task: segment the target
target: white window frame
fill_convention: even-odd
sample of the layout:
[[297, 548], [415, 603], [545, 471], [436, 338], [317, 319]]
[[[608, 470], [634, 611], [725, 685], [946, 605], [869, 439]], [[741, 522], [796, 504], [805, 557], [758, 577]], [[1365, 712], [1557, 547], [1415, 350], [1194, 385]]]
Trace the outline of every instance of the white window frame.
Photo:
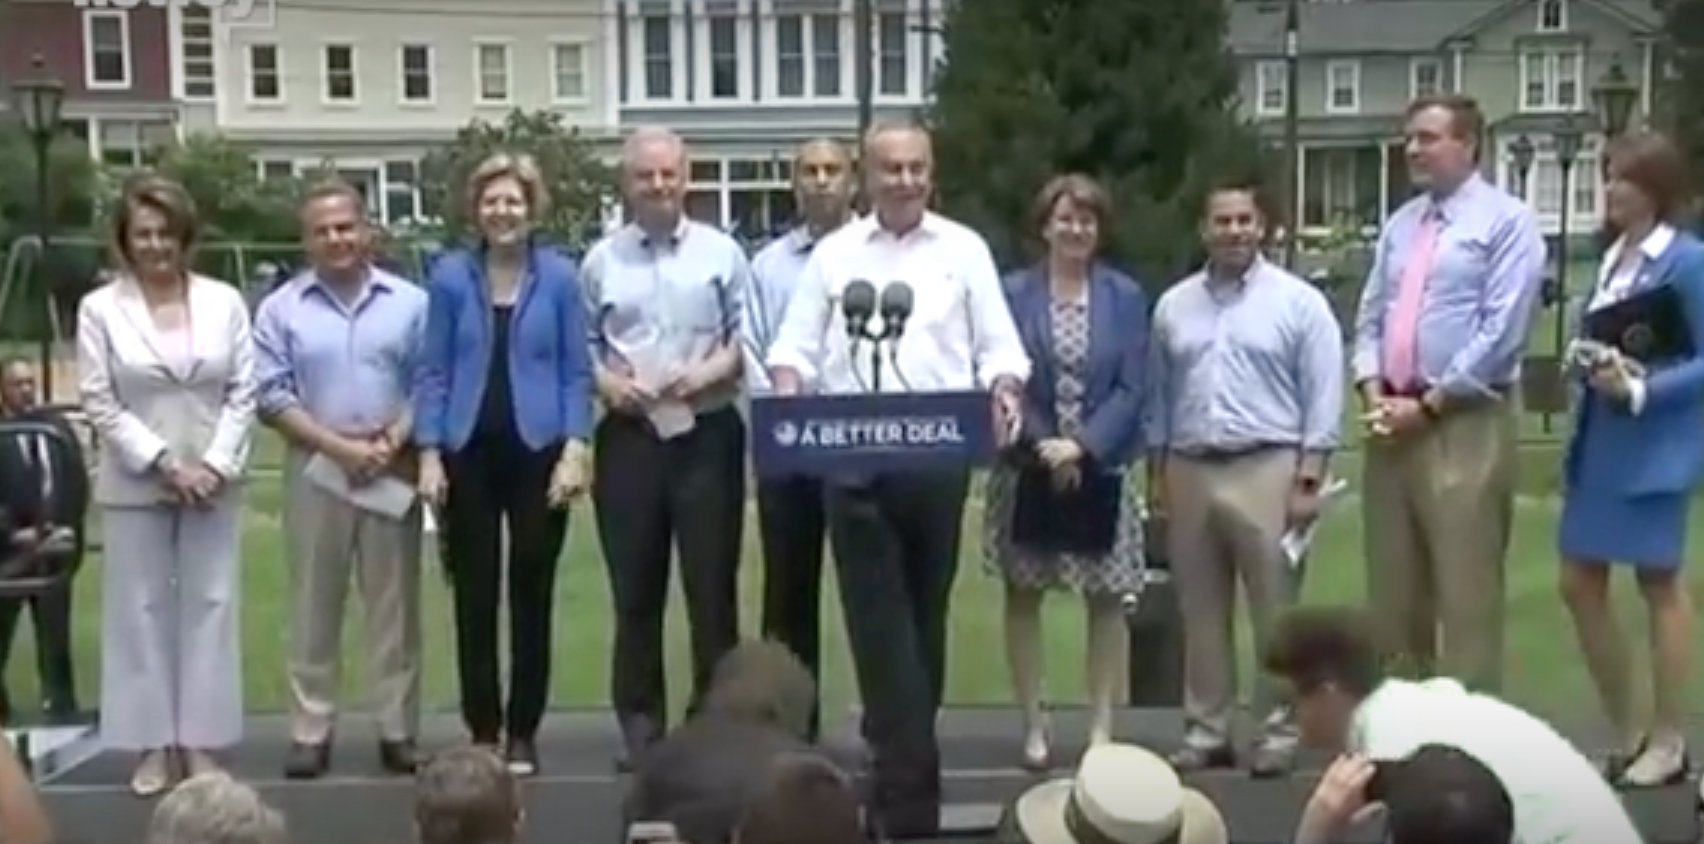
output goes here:
[[[224, 48], [220, 45], [221, 35], [218, 21], [209, 7], [191, 6], [171, 7], [168, 18], [177, 36], [172, 52], [175, 65], [173, 75], [173, 92], [179, 99], [190, 102], [210, 103], [217, 100], [220, 89], [219, 72]], [[205, 23], [209, 33], [205, 39], [190, 37], [185, 29], [193, 23]], [[205, 48], [205, 56], [189, 57], [191, 47]], [[191, 93], [193, 83], [200, 83], [201, 91]]]
[[[436, 46], [425, 39], [412, 38], [403, 40], [397, 45], [396, 56], [397, 86], [396, 92], [398, 105], [411, 108], [431, 106], [437, 103], [440, 85], [437, 76], [438, 64]], [[426, 66], [427, 96], [423, 98], [409, 98], [408, 91], [409, 72], [407, 58], [410, 50], [420, 50], [425, 52]]]
[[301, 169], [297, 162], [289, 159], [256, 158], [254, 161], [257, 177], [263, 180], [270, 178], [266, 172], [274, 165], [283, 165], [289, 169], [289, 174], [279, 178], [294, 178], [300, 174]]
[[[1449, 90], [1445, 83], [1444, 64], [1442, 59], [1434, 57], [1417, 57], [1410, 60], [1409, 69], [1409, 99], [1412, 100], [1430, 94], [1443, 94]], [[1435, 85], [1429, 90], [1425, 90], [1421, 84], [1422, 73], [1429, 70], [1435, 78]]]
[[[876, 0], [872, 23], [871, 47], [873, 54], [871, 83], [875, 100], [882, 102], [910, 102], [920, 97], [918, 73], [922, 59], [920, 42], [916, 30], [915, 11], [910, 4], [901, 0]], [[898, 93], [887, 93], [882, 90], [882, 68], [885, 58], [885, 43], [882, 37], [883, 19], [891, 15], [900, 15], [905, 23], [901, 40], [904, 62], [904, 89]]]
[[[85, 10], [81, 19], [85, 80], [85, 87], [92, 91], [130, 90], [135, 79], [129, 11]], [[95, 27], [98, 21], [116, 22], [120, 39], [120, 51], [122, 80], [100, 80], [97, 73]]]
[[[1340, 59], [1328, 61], [1325, 67], [1325, 84], [1324, 111], [1329, 114], [1357, 114], [1361, 112], [1362, 96], [1362, 67], [1359, 59]], [[1351, 95], [1351, 102], [1346, 105], [1337, 103], [1336, 95], [1340, 89], [1336, 82], [1339, 72], [1347, 73], [1350, 82], [1348, 89]]]
[[[809, 6], [777, 12], [774, 8], [775, 0], [761, 0], [758, 13], [761, 24], [761, 54], [765, 59], [762, 99], [794, 104], [832, 103], [839, 104], [850, 102], [855, 96], [855, 75], [850, 57], [852, 52], [851, 18], [838, 3]], [[780, 86], [780, 23], [782, 18], [793, 18], [800, 21], [804, 64], [803, 73], [803, 93], [799, 95], [783, 95]], [[818, 93], [818, 62], [824, 46], [832, 46], [836, 60], [836, 95], [822, 95]], [[816, 38], [816, 22], [825, 18], [835, 23], [833, 44], [820, 44]]]
[[[1288, 71], [1284, 61], [1258, 61], [1254, 67], [1255, 79], [1255, 113], [1260, 116], [1281, 116], [1286, 112], [1288, 105]], [[1278, 93], [1278, 103], [1274, 106], [1267, 106], [1267, 94]]]
[[[501, 38], [481, 38], [474, 40], [472, 47], [472, 102], [477, 107], [511, 107], [515, 101], [515, 61], [513, 40]], [[499, 49], [503, 58], [503, 96], [496, 98], [486, 97], [484, 87], [484, 73], [483, 56], [487, 49]]]
[[[553, 38], [548, 43], [549, 52], [548, 59], [549, 63], [551, 102], [560, 106], [583, 106], [589, 102], [591, 94], [591, 41], [579, 38]], [[577, 54], [577, 66], [572, 71], [578, 76], [579, 88], [577, 92], [564, 92], [560, 85], [563, 69], [562, 52], [566, 48], [572, 48]]]
[[[245, 103], [254, 106], [274, 106], [284, 104], [287, 100], [287, 76], [284, 66], [284, 51], [278, 43], [267, 41], [258, 41], [245, 44], [243, 48], [243, 58], [246, 78], [243, 88]], [[255, 94], [254, 81], [258, 76], [255, 55], [256, 49], [269, 49], [273, 52], [274, 73], [278, 96], [272, 97], [262, 97]]]
[[735, 32], [736, 88], [733, 96], [716, 96], [714, 90], [711, 19], [731, 17], [725, 14], [710, 13], [710, 0], [694, 0], [693, 32], [696, 49], [692, 50], [694, 70], [694, 98], [696, 102], [723, 104], [750, 104], [754, 101], [752, 86], [752, 67], [756, 53], [750, 22], [752, 14], [752, 0], [737, 0], [731, 16]]
[[[633, 104], [656, 105], [680, 105], [689, 101], [691, 93], [688, 89], [687, 42], [688, 31], [685, 22], [686, 0], [667, 0], [667, 13], [663, 14], [641, 2], [626, 2], [625, 37], [627, 41], [627, 83], [624, 102]], [[669, 38], [670, 93], [663, 97], [652, 97], [647, 84], [647, 61], [645, 31], [645, 19], [658, 15], [664, 18]]]
[[[1585, 51], [1582, 46], [1547, 48], [1523, 51], [1517, 56], [1518, 68], [1518, 94], [1520, 111], [1524, 113], [1564, 113], [1582, 110], [1585, 106]], [[1541, 102], [1534, 104], [1527, 96], [1532, 81], [1529, 66], [1532, 59], [1540, 59], [1542, 64], [1540, 81], [1543, 88]], [[1562, 66], [1571, 63], [1574, 83], [1574, 99], [1564, 103], [1559, 96]]]
[[[360, 81], [361, 75], [359, 50], [354, 42], [346, 40], [329, 40], [321, 43], [319, 59], [319, 94], [322, 105], [334, 108], [346, 108], [359, 106], [362, 98]], [[346, 99], [334, 98], [332, 92], [331, 51], [339, 48], [348, 50], [350, 73], [352, 97]]]
[[[1546, 33], [1559, 33], [1568, 31], [1569, 25], [1569, 10], [1567, 0], [1540, 0], [1535, 4], [1536, 20], [1534, 26], [1535, 32]], [[1547, 25], [1548, 12], [1553, 10], [1556, 14], [1556, 25]]]

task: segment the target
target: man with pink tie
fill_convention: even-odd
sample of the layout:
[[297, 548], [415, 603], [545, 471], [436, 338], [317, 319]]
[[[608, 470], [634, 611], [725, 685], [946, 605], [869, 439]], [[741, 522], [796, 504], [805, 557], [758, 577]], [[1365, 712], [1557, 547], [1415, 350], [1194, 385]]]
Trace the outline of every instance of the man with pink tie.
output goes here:
[[1424, 191], [1398, 209], [1381, 232], [1355, 324], [1353, 371], [1365, 412], [1364, 519], [1369, 598], [1409, 671], [1419, 676], [1444, 673], [1485, 691], [1500, 686], [1503, 633], [1504, 571], [1514, 496], [1518, 404], [1513, 393], [1544, 273], [1545, 247], [1534, 213], [1523, 201], [1484, 181], [1478, 170], [1478, 143], [1485, 121], [1475, 101], [1462, 95], [1419, 98], [1407, 110], [1406, 145], [1413, 183]]

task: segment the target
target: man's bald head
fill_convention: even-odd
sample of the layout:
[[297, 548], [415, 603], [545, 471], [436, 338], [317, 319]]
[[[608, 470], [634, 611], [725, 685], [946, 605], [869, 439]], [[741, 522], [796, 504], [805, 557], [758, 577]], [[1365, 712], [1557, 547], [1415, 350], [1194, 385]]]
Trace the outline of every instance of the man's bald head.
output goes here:
[[929, 133], [919, 124], [908, 122], [883, 122], [872, 127], [863, 139], [862, 167], [867, 189], [874, 202], [874, 212], [883, 226], [901, 232], [916, 226], [926, 214], [933, 187], [933, 151]]
[[635, 130], [624, 141], [622, 155], [623, 191], [631, 210], [640, 226], [654, 232], [667, 231], [678, 225], [681, 217], [687, 165], [687, 155], [685, 142], [673, 131], [661, 126], [647, 126]]

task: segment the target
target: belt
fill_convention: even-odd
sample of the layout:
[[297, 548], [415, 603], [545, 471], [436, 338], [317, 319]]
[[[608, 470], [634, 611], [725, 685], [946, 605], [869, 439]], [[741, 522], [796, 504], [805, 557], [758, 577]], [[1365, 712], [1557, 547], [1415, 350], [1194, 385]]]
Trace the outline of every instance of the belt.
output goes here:
[[1219, 447], [1205, 447], [1176, 449], [1175, 453], [1187, 459], [1208, 462], [1228, 462], [1275, 450], [1293, 450], [1297, 448], [1297, 444], [1272, 442], [1263, 442]]

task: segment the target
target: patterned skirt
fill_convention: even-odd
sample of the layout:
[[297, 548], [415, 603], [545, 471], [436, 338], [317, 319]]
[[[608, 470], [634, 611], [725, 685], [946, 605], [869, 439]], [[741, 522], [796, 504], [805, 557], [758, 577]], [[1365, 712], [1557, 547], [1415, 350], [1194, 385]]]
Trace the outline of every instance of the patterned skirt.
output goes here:
[[1040, 553], [1015, 546], [1010, 537], [1011, 517], [1016, 497], [1018, 470], [998, 464], [987, 479], [983, 525], [984, 569], [1017, 586], [1032, 589], [1071, 591], [1092, 596], [1120, 596], [1140, 592], [1144, 561], [1139, 472], [1127, 470], [1120, 514], [1112, 550], [1103, 555]]

